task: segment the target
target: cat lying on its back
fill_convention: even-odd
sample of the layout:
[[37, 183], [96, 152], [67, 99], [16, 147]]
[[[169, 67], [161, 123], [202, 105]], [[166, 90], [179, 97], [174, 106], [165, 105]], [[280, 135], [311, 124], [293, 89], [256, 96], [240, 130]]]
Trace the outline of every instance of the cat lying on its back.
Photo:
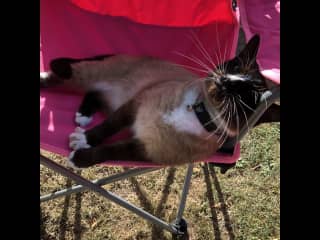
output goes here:
[[[95, 58], [79, 60], [64, 58], [55, 59], [50, 63], [51, 71], [40, 73], [40, 86], [47, 87], [57, 84], [63, 84], [85, 91], [84, 99], [75, 116], [75, 120], [80, 126], [84, 126], [92, 120], [92, 115], [97, 111], [105, 111], [109, 116], [103, 123], [86, 131], [79, 127], [70, 136], [70, 147], [74, 150], [69, 156], [69, 164], [76, 168], [86, 168], [110, 159], [115, 160], [125, 160], [148, 161], [156, 163], [172, 165], [188, 163], [206, 159], [217, 151], [227, 137], [233, 137], [237, 135], [257, 106], [263, 93], [267, 90], [265, 78], [260, 74], [258, 66], [255, 60], [259, 44], [259, 37], [255, 36], [249, 42], [241, 53], [236, 57], [209, 71], [207, 78], [202, 79], [185, 69], [171, 63], [149, 57], [137, 57], [121, 55], [111, 56], [100, 56]], [[109, 145], [101, 145], [105, 139], [129, 126], [134, 134], [133, 138]], [[271, 111], [267, 112], [260, 122], [270, 121]], [[271, 106], [278, 111], [279, 106]]]

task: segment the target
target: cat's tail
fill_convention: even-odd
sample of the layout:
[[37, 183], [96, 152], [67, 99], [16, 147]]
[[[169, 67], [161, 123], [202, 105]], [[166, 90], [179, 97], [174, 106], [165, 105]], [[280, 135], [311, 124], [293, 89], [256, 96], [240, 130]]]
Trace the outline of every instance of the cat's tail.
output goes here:
[[63, 82], [63, 80], [55, 74], [53, 72], [49, 71], [50, 72], [40, 72], [40, 88], [46, 88], [51, 87], [62, 84]]
[[50, 71], [46, 72], [40, 72], [40, 88], [45, 88], [63, 84], [68, 80], [72, 79], [73, 75], [72, 70], [72, 64], [84, 61], [100, 61], [112, 56], [114, 55], [100, 55], [90, 58], [81, 59], [65, 58], [59, 58], [53, 59], [50, 63]]
[[75, 59], [63, 58], [58, 58], [53, 60], [50, 63], [50, 71], [46, 72], [40, 72], [40, 88], [44, 88], [51, 87], [58, 85], [63, 84], [65, 80], [70, 79], [72, 76], [72, 71], [71, 64], [77, 61]]

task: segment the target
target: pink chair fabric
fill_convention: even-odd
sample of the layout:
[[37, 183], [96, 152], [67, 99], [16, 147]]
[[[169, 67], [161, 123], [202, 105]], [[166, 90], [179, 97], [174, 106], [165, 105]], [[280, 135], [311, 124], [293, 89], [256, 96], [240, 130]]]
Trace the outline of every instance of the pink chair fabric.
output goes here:
[[[59, 57], [83, 58], [103, 54], [115, 54], [150, 55], [191, 67], [201, 78], [204, 74], [199, 68], [197, 64], [180, 55], [194, 56], [209, 65], [209, 63], [199, 49], [199, 40], [210, 56], [215, 64], [223, 60], [234, 56], [238, 37], [239, 26], [238, 22], [239, 12], [231, 10], [231, 5], [228, 13], [232, 16], [231, 21], [217, 21], [212, 23], [194, 27], [194, 26], [179, 27], [152, 25], [135, 22], [127, 18], [97, 14], [78, 7], [68, 0], [41, 0], [40, 5], [40, 71], [47, 71], [50, 60]], [[82, 95], [60, 88], [40, 90], [40, 130], [41, 148], [50, 151], [67, 156], [70, 152], [68, 145], [68, 136], [75, 129], [74, 117], [81, 100]], [[279, 67], [278, 53], [271, 53], [270, 47], [276, 51], [279, 46], [276, 34], [269, 36], [268, 31], [257, 30], [260, 25], [245, 29], [249, 35], [258, 32], [264, 34], [262, 38], [262, 51], [259, 55], [260, 63], [265, 71], [276, 71]], [[240, 158], [240, 148], [238, 144], [233, 155], [217, 154], [206, 160], [209, 162], [224, 163], [234, 163]], [[109, 160], [105, 164], [110, 165], [138, 167], [154, 167], [159, 165], [138, 162], [120, 162]], [[130, 132], [122, 132], [107, 140], [106, 144], [129, 136]], [[94, 121], [87, 127], [91, 127], [102, 121], [106, 117], [99, 113], [94, 116]], [[276, 25], [276, 13], [269, 11], [272, 23]], [[248, 11], [254, 11], [254, 1], [250, 0], [252, 4]], [[252, 19], [247, 16], [246, 22], [250, 24]], [[279, 82], [276, 77], [272, 76], [271, 79]], [[262, 28], [264, 23], [261, 19]]]

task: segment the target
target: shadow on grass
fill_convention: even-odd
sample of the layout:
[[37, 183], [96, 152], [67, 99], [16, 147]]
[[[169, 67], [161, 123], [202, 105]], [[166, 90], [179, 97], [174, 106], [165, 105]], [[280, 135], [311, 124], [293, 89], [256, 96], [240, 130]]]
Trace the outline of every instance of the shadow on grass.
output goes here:
[[[59, 230], [60, 228], [59, 236], [58, 240], [65, 240], [66, 232], [67, 228], [68, 212], [70, 204], [70, 201], [71, 195], [67, 195], [69, 196], [66, 196], [64, 201], [63, 208], [63, 209], [59, 223]], [[72, 181], [69, 179], [67, 179], [66, 186], [64, 187], [69, 188], [72, 186]]]
[[[81, 235], [82, 231], [81, 224], [81, 207], [82, 193], [77, 193], [75, 196], [75, 203], [76, 201], [74, 220], [73, 230], [74, 238], [76, 240], [81, 240]], [[59, 240], [65, 240], [66, 232], [68, 227], [67, 225], [68, 217], [68, 213], [70, 205], [70, 199], [72, 195], [68, 195], [67, 197], [66, 195], [64, 202], [63, 209], [60, 220], [59, 225], [60, 232], [59, 233]], [[70, 188], [72, 185], [72, 181], [68, 178], [66, 184], [65, 188]], [[81, 171], [77, 171], [76, 173], [80, 175], [81, 175]]]
[[216, 209], [215, 208], [215, 201], [213, 197], [212, 183], [210, 177], [212, 178], [214, 187], [217, 193], [219, 204], [220, 202], [220, 208], [223, 215], [225, 228], [228, 233], [229, 237], [230, 240], [234, 240], [235, 238], [234, 231], [233, 233], [232, 225], [223, 194], [221, 188], [220, 184], [217, 177], [214, 167], [210, 164], [208, 166], [207, 162], [206, 164], [204, 164], [203, 168], [205, 179], [207, 190], [207, 197], [208, 199], [211, 212], [215, 239], [221, 239], [221, 232], [219, 228], [217, 213]]
[[215, 207], [215, 201], [213, 197], [212, 184], [209, 173], [208, 165], [206, 162], [203, 166], [203, 169], [206, 186], [206, 194], [209, 202], [209, 206], [211, 211], [211, 216], [213, 227], [214, 232], [215, 240], [221, 240], [221, 232], [219, 228], [219, 226], [217, 214]]
[[[154, 215], [162, 219], [166, 216], [165, 215], [164, 207], [170, 193], [170, 189], [172, 184], [173, 183], [176, 170], [176, 168], [170, 168], [167, 175], [166, 182], [163, 189], [161, 198], [155, 211]], [[155, 225], [153, 225], [152, 230], [152, 240], [162, 239], [166, 239], [164, 235], [164, 231], [162, 229]]]
[[[167, 176], [166, 181], [163, 188], [161, 197], [158, 204], [156, 208], [152, 205], [152, 203], [145, 192], [141, 187], [135, 178], [130, 178], [130, 180], [134, 190], [135, 191], [144, 210], [145, 210], [152, 214], [161, 219], [163, 219], [165, 215], [165, 211], [164, 211], [167, 200], [170, 193], [171, 186], [174, 180], [176, 169], [177, 168], [169, 168]], [[152, 240], [167, 240], [167, 239], [164, 234], [164, 230], [160, 228], [156, 225], [155, 224], [151, 224], [152, 228], [151, 233], [152, 231]]]
[[230, 240], [234, 240], [235, 238], [234, 231], [233, 233], [232, 223], [230, 219], [224, 197], [222, 193], [221, 187], [216, 174], [214, 167], [211, 165], [209, 165], [210, 174], [211, 174], [214, 184], [215, 188], [217, 192], [219, 201], [221, 205], [221, 209], [223, 214], [224, 219], [225, 227], [229, 235], [230, 239]]
[[40, 240], [54, 240], [55, 238], [49, 235], [46, 231], [44, 223], [45, 221], [45, 216], [44, 218], [43, 213], [40, 205]]
[[75, 196], [76, 205], [75, 208], [74, 225], [73, 230], [74, 236], [74, 240], [81, 240], [82, 227], [81, 226], [81, 209], [82, 193], [77, 193]]

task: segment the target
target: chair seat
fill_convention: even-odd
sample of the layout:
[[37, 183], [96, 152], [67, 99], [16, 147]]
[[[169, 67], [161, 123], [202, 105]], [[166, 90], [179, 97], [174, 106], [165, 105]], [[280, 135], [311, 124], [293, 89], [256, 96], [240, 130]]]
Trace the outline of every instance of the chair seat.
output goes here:
[[[68, 156], [71, 150], [68, 145], [70, 132], [71, 134], [77, 126], [74, 120], [75, 113], [80, 105], [82, 98], [80, 94], [71, 92], [63, 89], [56, 88], [52, 89], [41, 89], [40, 94], [40, 148], [45, 150], [65, 156]], [[217, 153], [204, 162], [207, 162], [230, 164], [234, 163], [240, 158], [240, 145], [237, 144], [232, 155], [221, 153]], [[163, 167], [163, 165], [133, 161], [114, 161], [106, 159], [106, 162], [102, 165], [115, 166], [138, 167]], [[122, 139], [130, 137], [131, 133], [129, 131], [125, 130], [106, 140], [105, 144], [111, 143]], [[90, 128], [103, 121], [107, 117], [100, 113], [95, 113], [93, 120], [85, 129]]]

